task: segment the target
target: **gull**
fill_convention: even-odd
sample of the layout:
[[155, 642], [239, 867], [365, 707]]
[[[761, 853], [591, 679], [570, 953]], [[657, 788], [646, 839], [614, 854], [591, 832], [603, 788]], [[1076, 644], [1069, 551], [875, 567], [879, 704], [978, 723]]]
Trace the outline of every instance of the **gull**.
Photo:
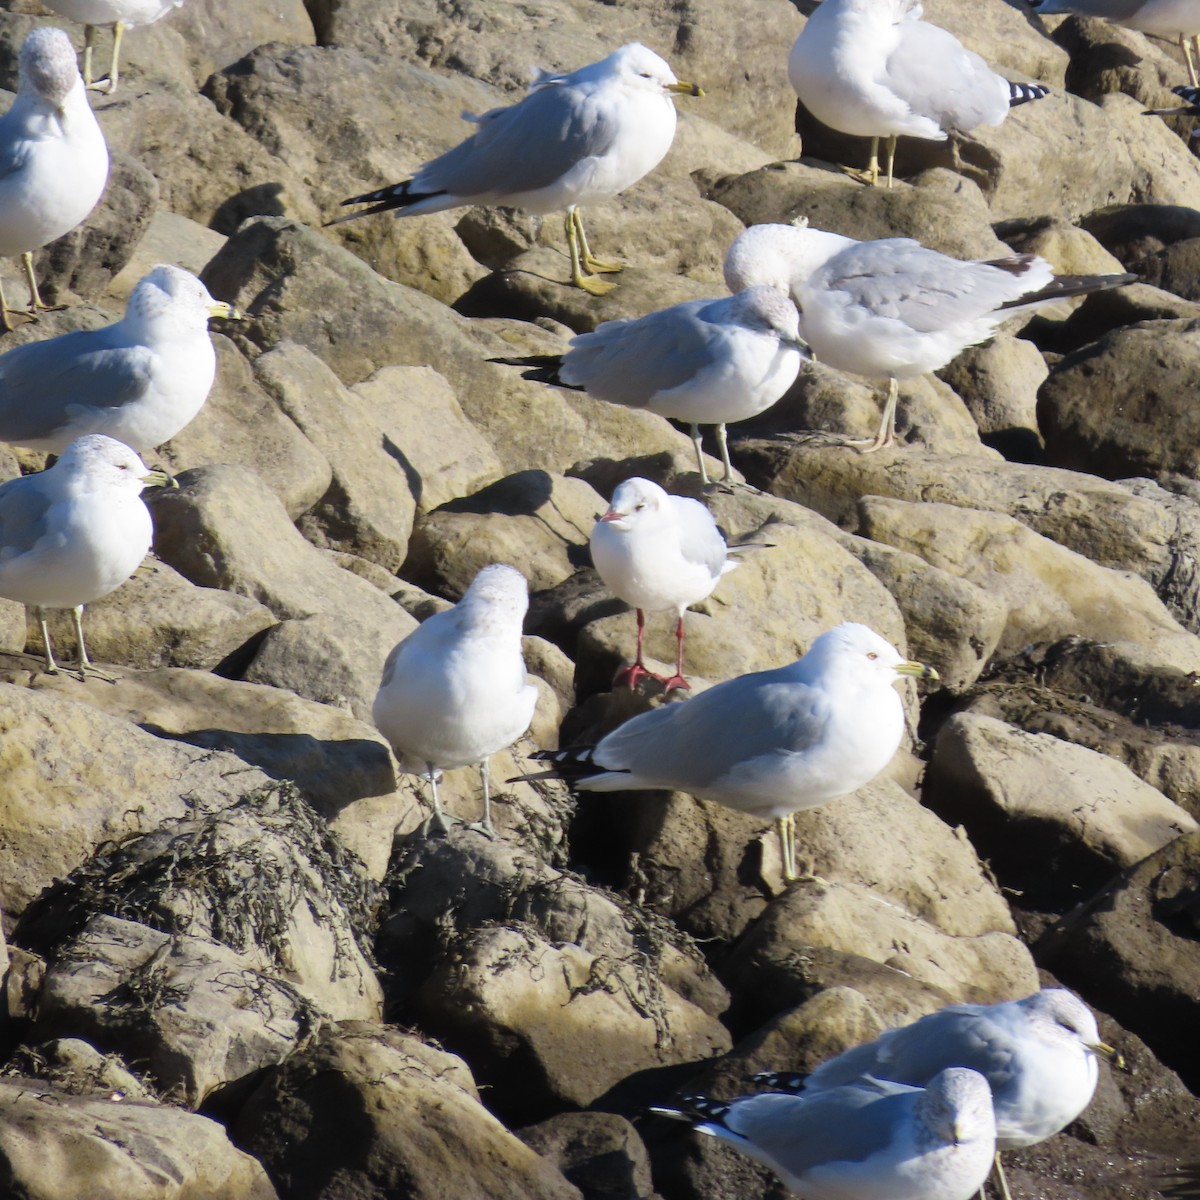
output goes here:
[[45, 613], [47, 609], [72, 609], [78, 645], [80, 677], [85, 680], [90, 663], [82, 629], [83, 606], [112, 592], [134, 574], [151, 546], [152, 520], [140, 493], [147, 484], [175, 484], [163, 471], [150, 471], [132, 449], [109, 437], [92, 433], [69, 444], [55, 464], [44, 472], [12, 479], [0, 485], [0, 596], [31, 606], [40, 625], [47, 673], [57, 673]]
[[492, 564], [481, 569], [460, 601], [452, 608], [429, 617], [389, 653], [373, 708], [373, 719], [405, 770], [422, 775], [430, 782], [436, 819], [444, 828], [446, 821], [438, 795], [438, 780], [443, 770], [478, 763], [483, 783], [483, 829], [491, 834], [489, 756], [513, 744], [530, 726], [537, 698], [537, 688], [527, 682], [521, 644], [522, 621], [528, 606], [528, 585], [523, 575], [510, 565]]
[[72, 333], [17, 347], [0, 356], [0, 441], [58, 454], [77, 437], [90, 433], [103, 433], [141, 452], [163, 444], [188, 424], [204, 404], [215, 378], [216, 354], [206, 325], [210, 317], [242, 318], [230, 304], [214, 300], [198, 278], [177, 266], [159, 264], [139, 281], [129, 297], [124, 319], [103, 328]]
[[806, 1078], [770, 1073], [753, 1077], [755, 1081], [773, 1087], [802, 1088], [805, 1096], [840, 1087], [864, 1076], [923, 1087], [940, 1071], [950, 1066], [969, 1067], [985, 1075], [991, 1088], [995, 1110], [997, 1151], [1037, 1144], [1062, 1130], [1087, 1107], [1098, 1083], [1098, 1056], [1122, 1067], [1121, 1055], [1101, 1041], [1095, 1018], [1083, 1001], [1064, 988], [1047, 988], [1022, 999], [989, 1005], [955, 1005], [934, 1012], [907, 1026], [889, 1030], [874, 1041], [852, 1048], [821, 1065]]
[[[696, 500], [670, 495], [654, 482], [634, 476], [616, 487], [609, 509], [598, 519], [589, 538], [593, 562], [602, 580], [617, 597], [635, 608], [637, 617], [637, 650], [635, 663], [619, 672], [613, 686], [624, 684], [632, 691], [641, 675], [658, 679], [666, 690], [690, 688], [682, 674], [684, 651], [684, 610], [711, 594], [722, 576], [740, 564], [728, 558], [727, 544], [709, 510]], [[677, 612], [675, 674], [669, 678], [660, 677], [646, 669], [643, 658], [645, 613], [669, 609]]]
[[[119, 78], [118, 62], [121, 43], [126, 29], [153, 23], [170, 11], [182, 4], [184, 0], [44, 0], [47, 6], [61, 15], [85, 25], [85, 43], [83, 76], [86, 88], [106, 84], [106, 93], [111, 94], [117, 90]], [[92, 58], [96, 26], [113, 25], [113, 42], [110, 69], [107, 77], [92, 84]]]
[[913, 239], [892, 238], [861, 242], [837, 234], [795, 225], [765, 224], [749, 227], [731, 245], [724, 263], [725, 280], [732, 292], [753, 285], [770, 285], [790, 295], [800, 311], [799, 330], [816, 359], [842, 371], [889, 380], [889, 392], [878, 432], [864, 449], [869, 452], [894, 444], [898, 382], [942, 368], [966, 348], [989, 339], [1008, 318], [1067, 298], [1134, 282], [1135, 274], [1055, 275], [1048, 261], [1030, 253], [985, 261], [962, 261], [928, 248]]
[[420, 167], [409, 180], [344, 200], [342, 205], [371, 204], [370, 208], [330, 221], [328, 225], [395, 209], [400, 216], [441, 211], [467, 205], [504, 205], [540, 214], [566, 209], [565, 225], [574, 285], [599, 296], [614, 286], [591, 276], [622, 270], [621, 264], [597, 259], [589, 248], [577, 206], [616, 196], [655, 168], [671, 147], [677, 120], [671, 93], [702, 96], [699, 86], [678, 80], [663, 58], [639, 43], [629, 43], [598, 62], [565, 75], [538, 71], [526, 95], [515, 105], [490, 110], [480, 116], [462, 115], [477, 126], [477, 132], [453, 149]]
[[872, 185], [879, 183], [878, 144], [881, 137], [887, 137], [887, 186], [891, 188], [897, 136], [902, 135], [945, 141], [948, 133], [965, 133], [980, 125], [1000, 125], [1011, 107], [1048, 95], [1045, 86], [1014, 83], [993, 72], [983, 58], [966, 48], [948, 31], [920, 20], [922, 9], [919, 0], [822, 0], [792, 46], [788, 67], [789, 79], [800, 101], [816, 118], [834, 130], [872, 139], [867, 178]]
[[936, 671], [922, 663], [906, 660], [885, 640], [863, 624], [844, 623], [820, 635], [801, 659], [781, 668], [743, 675], [716, 685], [685, 702], [665, 705], [632, 718], [593, 746], [535, 753], [532, 758], [553, 763], [552, 773], [569, 780], [576, 789], [602, 791], [661, 789], [683, 792], [776, 822], [786, 880], [796, 879], [794, 812], [818, 807], [863, 787], [887, 766], [899, 745], [905, 728], [902, 700], [892, 686], [901, 677], [937, 679]]
[[[109, 161], [105, 140], [89, 105], [70, 40], [62, 30], [44, 26], [30, 31], [21, 47], [19, 58], [20, 82], [15, 100], [0, 122], [0, 257], [21, 256], [29, 289], [31, 313], [48, 308], [39, 297], [31, 253], [73, 229], [85, 219], [101, 197], [107, 178]], [[0, 327], [11, 331], [10, 312], [0, 285]]]
[[[1200, 116], [1200, 87], [1196, 86], [1181, 85], [1172, 88], [1171, 91], [1185, 102], [1184, 105], [1165, 109], [1145, 110], [1142, 115], [1175, 116]], [[1191, 134], [1192, 138], [1196, 137], [1199, 131], [1193, 130]]]
[[530, 368], [523, 377], [581, 390], [598, 399], [689, 423], [702, 482], [709, 483], [701, 448], [700, 424], [715, 424], [726, 481], [732, 476], [725, 425], [752, 417], [774, 405], [795, 381], [808, 350], [798, 331], [799, 316], [794, 305], [774, 287], [749, 287], [731, 297], [683, 302], [638, 318], [610, 321], [571, 339], [566, 355], [491, 360]]
[[1184, 55], [1191, 85], [1200, 85], [1197, 63], [1200, 53], [1200, 7], [1195, 0], [1031, 0], [1032, 9], [1040, 15], [1076, 14], [1089, 17], [1097, 17], [1134, 30], [1159, 36], [1176, 38]]
[[681, 1107], [652, 1107], [651, 1112], [691, 1123], [694, 1129], [726, 1141], [776, 1173], [789, 1189], [807, 1200], [969, 1200], [985, 1182], [995, 1149], [995, 1125], [988, 1082], [974, 1069], [952, 1068], [940, 1072], [921, 1088], [869, 1079], [807, 1097], [767, 1091], [720, 1103], [703, 1096], [684, 1097]]

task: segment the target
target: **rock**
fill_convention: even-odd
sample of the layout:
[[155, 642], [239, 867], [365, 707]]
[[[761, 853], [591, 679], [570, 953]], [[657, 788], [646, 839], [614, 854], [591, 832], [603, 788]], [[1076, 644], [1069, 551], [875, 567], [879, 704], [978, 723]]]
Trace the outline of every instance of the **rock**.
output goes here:
[[124, 302], [138, 281], [156, 265], [165, 262], [180, 266], [198, 276], [207, 263], [226, 241], [224, 236], [184, 216], [157, 208], [128, 262], [109, 284], [107, 294]]
[[230, 9], [218, 0], [192, 0], [172, 13], [169, 21], [149, 27], [169, 29], [181, 40], [185, 51], [191, 57], [194, 78], [198, 87], [215, 71], [224, 68], [265, 43], [282, 41], [293, 45], [311, 43], [314, 39], [313, 24], [303, 0], [282, 0], [271, 5], [245, 9]]
[[1196, 275], [1200, 264], [1200, 238], [1189, 238], [1173, 243], [1139, 260], [1138, 265], [1139, 273], [1147, 284], [1157, 287], [1194, 303], [1200, 299], [1200, 281]]
[[312, 1043], [269, 1074], [241, 1111], [233, 1130], [237, 1141], [265, 1163], [286, 1194], [333, 1200], [351, 1189], [365, 1195], [397, 1191], [413, 1197], [453, 1196], [457, 1200], [487, 1200], [516, 1194], [531, 1200], [579, 1200], [580, 1194], [555, 1167], [507, 1131], [481, 1103], [469, 1069], [461, 1059], [393, 1027], [354, 1022], [327, 1027]]
[[1024, 906], [1042, 909], [1069, 907], [1077, 898], [1080, 889], [1090, 893], [1117, 871], [1129, 868], [1179, 836], [1200, 832], [1193, 818], [1121, 764], [1098, 752], [1040, 733], [1027, 733], [988, 716], [958, 713], [945, 723], [939, 732], [926, 783], [925, 801], [946, 820], [964, 824], [973, 841], [1007, 885], [1021, 892]]
[[157, 1101], [153, 1090], [129, 1070], [118, 1055], [104, 1055], [82, 1039], [59, 1037], [18, 1054], [20, 1069], [72, 1095], [105, 1095], [112, 1100]]
[[94, 1097], [71, 1097], [44, 1083], [20, 1077], [0, 1079], [0, 1169], [22, 1195], [39, 1198], [80, 1194], [84, 1188], [90, 1200], [157, 1200], [195, 1195], [243, 1200], [276, 1200], [277, 1193], [260, 1163], [233, 1147], [219, 1123], [171, 1106]]
[[556, 1164], [568, 1180], [579, 1188], [585, 1200], [654, 1200], [649, 1158], [635, 1127], [625, 1118], [616, 1114], [597, 1112], [593, 1113], [564, 1113], [518, 1131], [518, 1136], [541, 1156]]
[[1167, 42], [1101, 19], [1073, 16], [1059, 22], [1053, 33], [1054, 40], [1070, 54], [1066, 85], [1069, 91], [1097, 104], [1110, 92], [1123, 92], [1139, 101], [1143, 107], [1168, 107], [1178, 105], [1178, 100], [1170, 95], [1169, 88], [1180, 76], [1180, 63], [1165, 52]]

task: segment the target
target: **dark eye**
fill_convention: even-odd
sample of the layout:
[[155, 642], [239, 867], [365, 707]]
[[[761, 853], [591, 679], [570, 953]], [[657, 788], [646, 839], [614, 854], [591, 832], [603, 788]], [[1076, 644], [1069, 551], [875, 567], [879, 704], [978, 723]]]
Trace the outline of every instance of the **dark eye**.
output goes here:
[[643, 78], [649, 79], [653, 78], [651, 74], [647, 72], [639, 72], [639, 76]]
[[878, 653], [871, 651], [873, 652], [868, 652], [866, 656], [869, 660], [874, 661], [878, 659]]

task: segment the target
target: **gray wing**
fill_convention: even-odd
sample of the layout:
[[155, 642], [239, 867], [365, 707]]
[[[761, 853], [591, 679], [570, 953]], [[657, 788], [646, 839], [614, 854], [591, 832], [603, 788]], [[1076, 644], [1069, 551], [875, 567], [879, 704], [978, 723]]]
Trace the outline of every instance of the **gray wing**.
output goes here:
[[964, 324], [996, 311], [1027, 291], [1023, 275], [984, 263], [958, 260], [930, 249], [913, 240], [896, 238], [864, 242], [842, 251], [811, 276], [804, 291], [844, 293], [855, 303], [881, 316], [893, 318], [921, 333], [937, 332]]
[[606, 322], [593, 331], [573, 338], [559, 373], [563, 383], [584, 388], [591, 396], [628, 407], [645, 408], [659, 394], [690, 382], [698, 373], [725, 353], [728, 325], [709, 318], [720, 315], [719, 302], [700, 300], [671, 306], [637, 319]]
[[627, 770], [650, 786], [663, 786], [700, 795], [731, 771], [752, 759], [806, 749], [819, 738], [829, 718], [828, 698], [790, 677], [793, 666], [745, 675], [720, 684], [687, 701], [666, 705], [635, 717], [604, 738], [597, 746], [592, 760], [609, 770]]
[[0, 120], [0, 181], [24, 169], [29, 160], [32, 144], [28, 137], [24, 135], [24, 130], [6, 129], [4, 122]]
[[503, 196], [532, 191], [553, 184], [584, 158], [606, 154], [615, 139], [617, 124], [602, 106], [587, 103], [590, 97], [575, 87], [554, 81], [553, 85], [539, 85], [515, 105], [494, 109], [477, 119], [478, 131], [464, 142], [423, 166], [412, 178], [413, 192], [441, 191], [463, 197]]
[[906, 1089], [889, 1094], [871, 1087], [848, 1087], [810, 1097], [765, 1093], [736, 1101], [724, 1120], [727, 1127], [750, 1142], [794, 1176], [801, 1178], [813, 1168], [840, 1162], [860, 1162], [884, 1150], [893, 1141], [900, 1126], [912, 1120], [913, 1096], [920, 1094]]
[[922, 21], [902, 21], [896, 27], [900, 40], [886, 62], [886, 85], [915, 112], [936, 121], [943, 129], [968, 131], [981, 124], [995, 125], [1004, 120], [1009, 108], [1009, 91], [1007, 82], [997, 75], [979, 55], [966, 49], [949, 31]]
[[11, 479], [0, 485], [0, 571], [4, 564], [30, 551], [48, 531], [47, 515], [51, 502], [38, 475]]
[[851, 1049], [822, 1065], [806, 1081], [806, 1091], [833, 1088], [867, 1075], [922, 1087], [939, 1072], [950, 1066], [969, 1067], [985, 1075], [995, 1092], [1010, 1078], [1013, 1059], [1012, 1034], [991, 1019], [975, 1005], [951, 1006], [922, 1018], [911, 1025], [888, 1031], [875, 1041]]
[[671, 505], [680, 535], [680, 552], [686, 560], [704, 565], [713, 576], [719, 576], [723, 571], [727, 558], [727, 546], [712, 516], [704, 505], [690, 498], [671, 496]]
[[119, 408], [144, 396], [150, 382], [151, 353], [145, 346], [116, 346], [108, 328], [78, 332], [18, 347], [0, 357], [0, 440], [18, 443], [50, 437], [74, 417], [86, 411]]

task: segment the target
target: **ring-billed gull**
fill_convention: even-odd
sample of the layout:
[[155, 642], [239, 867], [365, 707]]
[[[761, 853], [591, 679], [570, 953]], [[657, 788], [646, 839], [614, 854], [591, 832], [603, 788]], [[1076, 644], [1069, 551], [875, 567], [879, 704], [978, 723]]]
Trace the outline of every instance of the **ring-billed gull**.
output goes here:
[[138, 282], [129, 298], [124, 318], [112, 325], [21, 345], [0, 356], [0, 441], [59, 454], [67, 444], [86, 433], [103, 433], [141, 452], [161, 445], [188, 424], [201, 408], [215, 379], [216, 357], [207, 324], [210, 317], [240, 319], [240, 313], [229, 304], [214, 300], [199, 279], [181, 268], [160, 263]]
[[110, 69], [107, 77], [96, 82], [96, 87], [106, 82], [109, 95], [117, 90], [119, 75], [119, 52], [124, 33], [127, 28], [150, 24], [181, 4], [184, 0], [45, 0], [47, 7], [85, 26], [84, 77], [85, 86], [92, 87], [92, 59], [96, 27], [113, 25], [113, 41]]
[[997, 1151], [1037, 1144], [1062, 1130], [1088, 1106], [1098, 1082], [1098, 1056], [1120, 1065], [1120, 1055], [1101, 1041], [1094, 1015], [1078, 997], [1063, 988], [1047, 988], [1021, 1000], [985, 1005], [960, 1005], [944, 1008], [904, 1027], [889, 1030], [874, 1041], [852, 1048], [821, 1065], [806, 1078], [769, 1073], [754, 1079], [769, 1086], [802, 1086], [804, 1096], [838, 1088], [864, 1075], [922, 1087], [946, 1066], [970, 1067], [987, 1077], [995, 1105]]
[[0, 484], [0, 595], [32, 608], [40, 624], [47, 672], [57, 672], [44, 612], [48, 609], [72, 609], [78, 642], [80, 673], [84, 679], [90, 664], [82, 629], [83, 606], [112, 592], [134, 573], [150, 548], [153, 529], [150, 515], [140, 494], [145, 485], [175, 483], [163, 472], [149, 470], [134, 451], [111, 438], [93, 433], [71, 443], [52, 467], [40, 473], [16, 478]]
[[371, 204], [366, 210], [330, 221], [330, 225], [393, 209], [401, 216], [440, 211], [466, 205], [505, 205], [542, 215], [563, 209], [574, 284], [598, 296], [614, 286], [590, 276], [622, 269], [620, 264], [597, 259], [591, 253], [577, 207], [617, 195], [650, 172], [668, 152], [675, 133], [676, 113], [671, 93], [702, 96], [700, 87], [677, 79], [663, 58], [639, 43], [629, 43], [598, 62], [565, 75], [539, 71], [525, 96], [515, 105], [467, 117], [479, 130], [458, 146], [419, 168], [411, 179], [342, 201], [344, 205]]
[[[1165, 109], [1145, 110], [1142, 115], [1155, 115], [1164, 116], [1171, 115], [1200, 116], [1200, 86], [1181, 85], [1171, 88], [1172, 92], [1180, 97], [1185, 103], [1181, 106]], [[1195, 137], [1198, 131], [1193, 129], [1191, 136]]]
[[[89, 104], [70, 41], [62, 30], [44, 26], [30, 31], [21, 47], [19, 58], [20, 83], [10, 110], [0, 119], [0, 258], [21, 255], [30, 294], [30, 311], [44, 310], [33, 269], [32, 252], [72, 230], [86, 218], [101, 197], [107, 178], [109, 161], [105, 140]], [[11, 331], [10, 311], [0, 285], [0, 325]]]
[[684, 702], [665, 705], [630, 719], [594, 746], [535, 753], [533, 758], [554, 763], [554, 772], [581, 789], [600, 791], [659, 789], [681, 791], [777, 822], [785, 879], [796, 879], [794, 812], [821, 806], [866, 785], [888, 765], [900, 743], [905, 726], [902, 702], [892, 685], [902, 677], [937, 679], [936, 671], [922, 663], [906, 660], [885, 640], [863, 624], [844, 623], [820, 635], [800, 660], [781, 668], [743, 675], [715, 686]]
[[1049, 94], [1045, 86], [1014, 83], [993, 72], [983, 58], [966, 48], [948, 31], [921, 20], [920, 0], [824, 0], [811, 15], [791, 49], [788, 67], [790, 81], [801, 102], [817, 119], [836, 131], [871, 138], [869, 182], [878, 183], [878, 142], [887, 137], [887, 186], [891, 188], [897, 136], [904, 135], [944, 141], [949, 133], [966, 133], [978, 126], [1002, 124], [1011, 107]]
[[[694, 499], [670, 495], [654, 482], [635, 476], [618, 485], [608, 509], [596, 522], [589, 539], [594, 566], [610, 591], [637, 611], [637, 649], [635, 663], [619, 672], [613, 684], [634, 689], [640, 676], [650, 676], [663, 684], [665, 690], [690, 688], [683, 676], [685, 609], [711, 595], [721, 577], [739, 564], [728, 557], [727, 544], [708, 508]], [[674, 676], [666, 679], [647, 670], [643, 658], [646, 611], [675, 610], [677, 651]]]
[[510, 565], [494, 564], [481, 568], [457, 606], [429, 617], [389, 653], [373, 708], [374, 722], [392, 747], [403, 768], [429, 779], [436, 820], [445, 825], [437, 784], [442, 770], [478, 763], [483, 781], [484, 830], [491, 832], [488, 758], [516, 741], [529, 727], [537, 700], [537, 688], [527, 682], [521, 644], [522, 622], [528, 606], [528, 585], [523, 575]]
[[1008, 318], [1067, 298], [1134, 282], [1134, 274], [1056, 276], [1047, 260], [1027, 253], [989, 261], [962, 261], [925, 247], [911, 239], [893, 238], [862, 242], [833, 233], [792, 225], [766, 224], [749, 227], [732, 244], [723, 263], [726, 281], [732, 292], [753, 285], [770, 285], [790, 295], [800, 311], [800, 332], [817, 360], [845, 372], [889, 379], [889, 392], [879, 429], [866, 451], [893, 444], [898, 381], [941, 369], [967, 347], [986, 341]]
[[987, 1080], [974, 1070], [954, 1067], [940, 1072], [922, 1088], [868, 1079], [807, 1097], [766, 1091], [721, 1103], [702, 1096], [685, 1097], [681, 1108], [653, 1107], [652, 1112], [690, 1122], [696, 1130], [723, 1139], [776, 1173], [789, 1189], [808, 1200], [969, 1200], [985, 1182], [993, 1158], [996, 1132]]
[[573, 337], [566, 355], [493, 360], [531, 368], [524, 377], [582, 390], [593, 397], [689, 423], [699, 469], [703, 483], [709, 483], [701, 447], [700, 425], [715, 425], [726, 480], [732, 475], [725, 424], [750, 418], [775, 404], [795, 381], [808, 350], [799, 333], [799, 315], [791, 301], [773, 287], [752, 287], [726, 298], [683, 302], [638, 318], [605, 322], [593, 331]]
[[1200, 7], [1195, 0], [1030, 0], [1032, 8], [1040, 15], [1074, 14], [1100, 18], [1131, 29], [1160, 36], [1176, 38], [1184, 55], [1191, 85], [1200, 85], [1197, 62], [1200, 57]]

